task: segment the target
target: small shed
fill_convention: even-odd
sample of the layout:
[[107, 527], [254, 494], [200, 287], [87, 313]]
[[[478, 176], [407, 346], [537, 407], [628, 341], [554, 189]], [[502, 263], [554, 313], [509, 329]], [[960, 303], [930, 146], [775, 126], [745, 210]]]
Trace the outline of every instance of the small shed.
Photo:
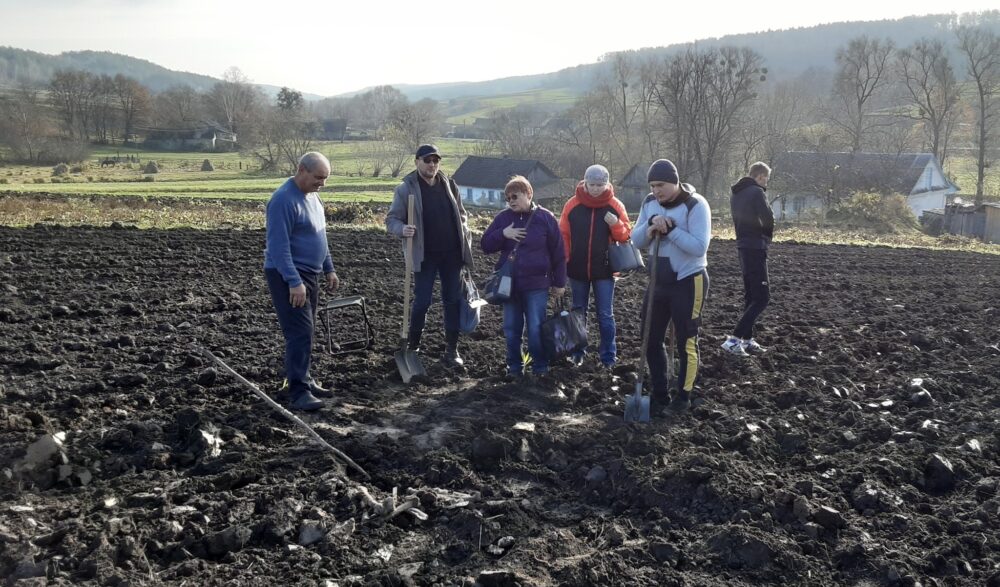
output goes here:
[[1000, 244], [1000, 203], [988, 203], [983, 205], [983, 209], [985, 213], [985, 223], [983, 236], [983, 240], [988, 243], [995, 244]]
[[638, 212], [640, 209], [645, 198], [650, 192], [647, 180], [647, 173], [652, 162], [636, 164], [632, 166], [615, 186], [615, 194], [629, 212]]
[[934, 235], [949, 234], [978, 238], [987, 243], [1000, 244], [1000, 203], [986, 203], [979, 206], [975, 206], [958, 201], [941, 209], [927, 210], [921, 220], [927, 232]]

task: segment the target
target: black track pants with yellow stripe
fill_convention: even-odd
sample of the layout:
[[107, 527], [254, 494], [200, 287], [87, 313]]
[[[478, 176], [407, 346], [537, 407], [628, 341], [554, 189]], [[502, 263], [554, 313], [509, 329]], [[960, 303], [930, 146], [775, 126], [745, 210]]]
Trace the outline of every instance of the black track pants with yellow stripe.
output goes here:
[[675, 331], [675, 352], [680, 364], [676, 376], [678, 390], [682, 395], [691, 394], [698, 373], [699, 359], [698, 338], [702, 312], [709, 289], [709, 277], [706, 270], [677, 281], [672, 281], [669, 272], [663, 279], [658, 272], [654, 295], [647, 355], [653, 396], [663, 401], [667, 400], [669, 383], [667, 375], [667, 353], [664, 345], [669, 323], [673, 319]]

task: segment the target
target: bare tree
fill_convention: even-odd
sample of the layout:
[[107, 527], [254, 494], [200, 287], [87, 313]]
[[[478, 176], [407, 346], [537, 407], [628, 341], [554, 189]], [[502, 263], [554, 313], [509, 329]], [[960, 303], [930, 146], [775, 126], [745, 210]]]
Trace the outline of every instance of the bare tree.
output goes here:
[[551, 152], [551, 144], [547, 141], [544, 133], [540, 131], [541, 113], [526, 107], [519, 107], [505, 110], [495, 111], [492, 116], [493, 126], [489, 133], [489, 140], [498, 151], [511, 158], [524, 158], [546, 159]]
[[442, 120], [442, 116], [437, 101], [426, 98], [412, 104], [401, 102], [396, 102], [386, 114], [384, 129], [386, 135], [396, 140], [411, 145], [413, 150], [419, 145], [429, 141], [430, 137], [439, 129]]
[[8, 96], [0, 96], [0, 139], [9, 148], [16, 159], [35, 164], [50, 126], [41, 90], [23, 83]]
[[960, 89], [943, 44], [939, 41], [923, 39], [897, 53], [897, 67], [911, 105], [910, 116], [922, 123], [923, 129], [930, 141], [931, 151], [943, 165], [946, 159], [948, 141], [958, 110], [960, 95]]
[[985, 171], [991, 163], [987, 152], [992, 146], [994, 139], [993, 134], [1000, 109], [1000, 36], [986, 28], [964, 26], [958, 28], [956, 32], [960, 51], [965, 58], [967, 71], [975, 89], [975, 107], [977, 118], [975, 147], [977, 154], [977, 181], [975, 199], [976, 206], [983, 203]]
[[890, 57], [894, 44], [889, 40], [880, 40], [863, 36], [850, 40], [846, 47], [839, 49], [836, 56], [838, 68], [831, 98], [831, 122], [845, 135], [852, 152], [861, 151], [865, 140], [874, 129], [890, 124], [888, 120], [875, 116], [875, 111], [885, 106], [882, 101], [891, 80], [890, 71]]
[[316, 129], [315, 122], [306, 110], [300, 92], [283, 87], [274, 104], [266, 107], [254, 130], [242, 147], [258, 160], [263, 170], [294, 173], [300, 155], [313, 149], [313, 137]]
[[214, 85], [207, 98], [211, 108], [219, 119], [225, 123], [227, 129], [239, 138], [241, 132], [245, 132], [247, 123], [253, 120], [262, 101], [262, 96], [258, 88], [252, 85], [250, 80], [238, 67], [231, 67], [223, 74], [223, 81], [218, 82]]
[[51, 103], [63, 123], [63, 127], [69, 138], [89, 139], [90, 119], [91, 112], [90, 106], [92, 87], [90, 74], [77, 70], [57, 70], [52, 76], [49, 85]]
[[131, 140], [135, 126], [139, 123], [148, 115], [151, 104], [151, 98], [148, 89], [135, 79], [118, 74], [113, 80], [113, 88], [120, 110], [123, 129], [123, 142], [127, 145]]
[[704, 78], [702, 73], [714, 59], [714, 55], [699, 53], [692, 48], [685, 52], [672, 56], [658, 66], [656, 76], [659, 80], [653, 91], [659, 105], [660, 117], [657, 126], [660, 133], [667, 138], [666, 143], [667, 150], [673, 154], [673, 161], [686, 173], [695, 173], [696, 159], [690, 145], [697, 133], [696, 122], [704, 103], [703, 97], [698, 95], [699, 84], [698, 80]]
[[719, 169], [725, 169], [738, 135], [746, 121], [748, 110], [756, 98], [758, 86], [766, 79], [766, 71], [762, 66], [763, 61], [759, 54], [748, 48], [723, 47], [699, 52], [693, 49], [669, 58], [663, 65], [655, 93], [660, 106], [661, 119], [660, 127], [665, 137], [669, 137], [675, 161], [686, 176], [696, 178], [698, 185], [707, 193], [713, 189]]
[[89, 119], [91, 121], [95, 139], [99, 144], [108, 144], [114, 141], [118, 124], [119, 115], [113, 79], [109, 75], [91, 76], [90, 85], [90, 98], [88, 106], [90, 112]]
[[155, 97], [155, 106], [154, 113], [156, 124], [168, 128], [184, 128], [189, 126], [204, 117], [202, 101], [202, 97], [198, 92], [188, 85], [180, 85], [169, 88]]

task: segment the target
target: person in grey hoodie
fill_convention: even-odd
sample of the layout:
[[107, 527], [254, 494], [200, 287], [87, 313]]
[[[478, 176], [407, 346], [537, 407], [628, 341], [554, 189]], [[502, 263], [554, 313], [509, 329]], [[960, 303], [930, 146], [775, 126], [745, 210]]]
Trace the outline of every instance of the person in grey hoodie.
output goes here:
[[[707, 253], [711, 237], [711, 210], [707, 201], [689, 184], [680, 182], [676, 166], [668, 159], [659, 159], [650, 166], [647, 176], [651, 192], [644, 200], [631, 235], [633, 243], [639, 248], [648, 248], [656, 264], [657, 280], [649, 285], [653, 292], [651, 307], [647, 307], [649, 296], [644, 300], [642, 319], [651, 311], [649, 346], [645, 349], [652, 387], [650, 407], [652, 416], [661, 416], [667, 407], [679, 413], [690, 407], [691, 397], [699, 366], [698, 337], [703, 307], [709, 290], [709, 278], [707, 270]], [[672, 319], [679, 361], [676, 395], [670, 399], [666, 374], [667, 360], [664, 343], [667, 328]], [[654, 252], [653, 245], [658, 236], [659, 244]]]
[[[441, 155], [434, 145], [424, 144], [417, 149], [415, 159], [416, 170], [407, 175], [395, 190], [393, 200], [385, 222], [388, 231], [403, 239], [413, 237], [414, 295], [408, 339], [408, 350], [418, 351], [427, 315], [432, 300], [434, 282], [440, 276], [446, 346], [442, 361], [445, 366], [461, 367], [464, 363], [458, 351], [460, 328], [461, 272], [463, 267], [474, 268], [467, 217], [456, 183], [440, 170]], [[408, 218], [408, 197], [412, 193], [415, 197], [414, 218]]]
[[767, 250], [773, 238], [774, 222], [773, 212], [767, 202], [765, 193], [771, 170], [764, 162], [756, 162], [749, 168], [748, 175], [732, 186], [731, 208], [744, 287], [744, 311], [735, 328], [733, 335], [729, 335], [721, 348], [733, 355], [742, 357], [767, 351], [753, 338], [755, 322], [770, 302], [767, 263]]

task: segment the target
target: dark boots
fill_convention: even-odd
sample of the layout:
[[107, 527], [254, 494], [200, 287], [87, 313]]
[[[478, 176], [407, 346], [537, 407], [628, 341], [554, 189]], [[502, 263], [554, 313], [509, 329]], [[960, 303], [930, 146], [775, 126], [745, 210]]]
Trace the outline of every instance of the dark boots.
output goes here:
[[417, 352], [420, 350], [420, 344], [422, 332], [415, 332], [411, 331], [408, 336], [407, 350]]
[[463, 366], [464, 362], [459, 354], [457, 349], [460, 331], [446, 331], [445, 336], [446, 348], [443, 356], [442, 361], [446, 366], [454, 368]]

